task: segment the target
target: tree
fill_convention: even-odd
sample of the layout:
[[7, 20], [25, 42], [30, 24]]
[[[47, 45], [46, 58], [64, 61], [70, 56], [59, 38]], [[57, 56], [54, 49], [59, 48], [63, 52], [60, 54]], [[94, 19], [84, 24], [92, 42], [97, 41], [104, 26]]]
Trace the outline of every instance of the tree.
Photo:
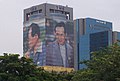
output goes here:
[[56, 72], [52, 71], [52, 72], [45, 71], [45, 70], [41, 68], [37, 68], [35, 64], [34, 66], [32, 59], [26, 59], [25, 57], [17, 58], [20, 56], [17, 54], [9, 54], [9, 55], [5, 53], [4, 56], [0, 56], [0, 81], [120, 81], [120, 46], [118, 44], [114, 44], [114, 45], [106, 47], [106, 48], [92, 53], [91, 60], [88, 60], [81, 63], [83, 63], [87, 65], [87, 67], [88, 68], [77, 71], [69, 73], [67, 72]]
[[4, 55], [5, 56], [0, 56], [0, 81], [70, 81], [73, 75], [72, 73], [63, 72], [57, 73], [59, 72], [53, 72], [55, 71], [50, 72], [46, 71], [42, 68], [37, 68], [35, 64], [34, 66], [32, 59], [26, 59], [25, 57], [17, 58], [20, 56], [17, 54], [9, 54], [9, 56], [6, 52]]
[[78, 79], [75, 81], [119, 81], [120, 79], [120, 46], [117, 44], [113, 44], [115, 45], [110, 46], [98, 51], [92, 53], [91, 60], [86, 61], [82, 62], [85, 63], [87, 65], [87, 69], [81, 70], [76, 73], [76, 76], [72, 77], [75, 79], [79, 77], [82, 80], [78, 80]]
[[34, 65], [31, 59], [26, 59], [25, 57], [19, 58], [17, 57], [20, 55], [16, 54], [9, 54], [9, 55], [5, 53], [4, 56], [0, 56], [0, 81], [41, 81], [39, 80], [40, 78], [41, 77], [36, 75], [41, 75], [39, 74], [44, 72], [43, 69], [39, 68], [38, 70], [36, 67], [36, 65]]

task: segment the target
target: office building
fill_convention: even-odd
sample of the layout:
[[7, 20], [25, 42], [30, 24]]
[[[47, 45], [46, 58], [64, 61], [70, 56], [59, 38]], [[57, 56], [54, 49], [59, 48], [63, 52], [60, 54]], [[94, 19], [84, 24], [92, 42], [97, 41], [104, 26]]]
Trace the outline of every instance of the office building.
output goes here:
[[39, 66], [52, 66], [70, 68], [74, 68], [74, 39], [73, 22], [73, 8], [66, 6], [45, 3], [43, 4], [42, 4], [30, 7], [31, 8], [24, 9], [24, 19], [23, 26], [24, 24], [23, 31], [23, 52], [25, 57], [28, 58], [32, 58], [34, 63], [35, 64]]
[[74, 20], [74, 25], [76, 33], [76, 49], [75, 56], [77, 64], [75, 65], [77, 66], [76, 69], [81, 69], [87, 67], [83, 64], [78, 64], [81, 62], [79, 61], [90, 60], [91, 55], [91, 51], [92, 52], [102, 49], [100, 48], [103, 48], [112, 44], [112, 23], [110, 22], [105, 21], [91, 18], [80, 18], [82, 19], [78, 19]]

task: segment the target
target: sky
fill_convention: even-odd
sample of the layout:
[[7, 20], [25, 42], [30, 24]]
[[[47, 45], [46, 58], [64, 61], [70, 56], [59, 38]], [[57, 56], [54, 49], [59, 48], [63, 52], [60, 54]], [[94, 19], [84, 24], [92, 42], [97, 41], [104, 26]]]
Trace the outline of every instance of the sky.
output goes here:
[[73, 15], [74, 19], [90, 17], [93, 18], [108, 21], [113, 23], [113, 30], [115, 31], [119, 31], [120, 33], [120, 0], [0, 0], [0, 55], [3, 55], [3, 53], [9, 53], [20, 54], [22, 57], [23, 51], [23, 17], [23, 10], [32, 6], [37, 5], [44, 3], [48, 3], [61, 5], [65, 6], [68, 5], [68, 7], [72, 7], [73, 9]]

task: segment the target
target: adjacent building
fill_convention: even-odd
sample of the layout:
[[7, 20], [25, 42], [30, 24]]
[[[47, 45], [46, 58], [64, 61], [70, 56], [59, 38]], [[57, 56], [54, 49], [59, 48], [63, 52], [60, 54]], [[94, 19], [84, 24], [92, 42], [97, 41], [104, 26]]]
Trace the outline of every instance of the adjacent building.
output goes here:
[[77, 69], [81, 69], [87, 67], [83, 64], [78, 64], [81, 62], [79, 61], [90, 60], [91, 55], [91, 51], [92, 52], [102, 49], [100, 48], [103, 48], [112, 44], [112, 23], [110, 22], [105, 21], [92, 18], [80, 18], [82, 19], [78, 19], [74, 20], [74, 25], [76, 33], [76, 46], [77, 44], [76, 49], [76, 53], [75, 51], [76, 63], [77, 63], [76, 66], [79, 66], [75, 68]]

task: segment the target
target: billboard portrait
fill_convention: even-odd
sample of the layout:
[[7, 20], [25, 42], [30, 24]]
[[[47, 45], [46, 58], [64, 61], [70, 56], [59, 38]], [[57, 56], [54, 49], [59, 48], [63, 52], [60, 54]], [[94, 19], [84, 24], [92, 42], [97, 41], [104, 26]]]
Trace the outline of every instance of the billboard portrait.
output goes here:
[[74, 66], [74, 48], [73, 50], [74, 42], [74, 37], [73, 22], [68, 21], [64, 20], [56, 19], [47, 19], [46, 22], [46, 65], [53, 66], [58, 66], [62, 67], [73, 68]]
[[73, 22], [60, 19], [56, 19], [45, 18], [41, 19], [38, 19], [32, 20], [28, 22], [24, 23], [23, 32], [23, 52], [25, 57], [33, 59], [34, 64], [38, 65], [39, 66], [56, 66], [70, 68], [74, 68], [74, 35], [73, 26]]
[[46, 46], [45, 41], [45, 24], [44, 26], [45, 22], [45, 20], [44, 18], [41, 22], [37, 21], [34, 21], [24, 24], [23, 33], [23, 47], [24, 51], [23, 49], [24, 55], [26, 58], [30, 58], [33, 59], [34, 64], [39, 65], [37, 66], [41, 66], [45, 65], [46, 57], [46, 51], [45, 44]]

